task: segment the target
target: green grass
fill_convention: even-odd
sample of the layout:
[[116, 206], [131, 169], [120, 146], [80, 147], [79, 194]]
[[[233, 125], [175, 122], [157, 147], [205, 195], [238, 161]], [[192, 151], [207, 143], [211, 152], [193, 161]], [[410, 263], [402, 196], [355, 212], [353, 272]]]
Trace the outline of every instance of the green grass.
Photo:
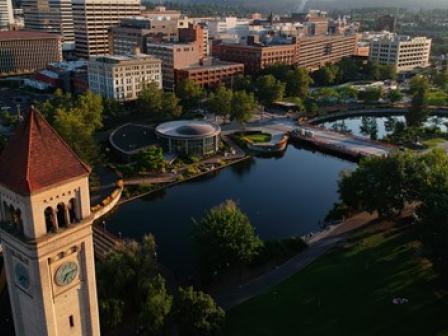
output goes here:
[[429, 148], [433, 148], [439, 146], [437, 145], [441, 144], [448, 141], [447, 140], [442, 138], [434, 138], [430, 139], [423, 141], [423, 144], [429, 147]]
[[[413, 336], [448, 335], [448, 292], [439, 289], [439, 281], [427, 260], [418, 257], [419, 245], [413, 238], [414, 234], [409, 228], [382, 233], [360, 233], [350, 246], [342, 247], [321, 258], [303, 271], [298, 273], [265, 294], [248, 301], [228, 312], [228, 318], [226, 335], [237, 336], [280, 335], [323, 336], [375, 336], [400, 335]], [[396, 297], [405, 297], [410, 301], [402, 305], [394, 305], [391, 300]]]
[[269, 142], [271, 139], [271, 135], [266, 133], [253, 133], [255, 134], [250, 134], [244, 135], [244, 137], [243, 138], [253, 143], [260, 143]]

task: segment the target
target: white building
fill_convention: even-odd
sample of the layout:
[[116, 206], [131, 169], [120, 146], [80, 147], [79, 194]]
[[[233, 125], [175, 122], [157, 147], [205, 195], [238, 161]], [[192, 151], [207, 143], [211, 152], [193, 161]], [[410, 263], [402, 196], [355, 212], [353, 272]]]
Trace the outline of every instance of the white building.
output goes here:
[[145, 83], [155, 82], [159, 88], [162, 88], [161, 60], [149, 55], [137, 53], [135, 55], [125, 56], [110, 56], [106, 55], [91, 58], [88, 64], [88, 77], [89, 87], [91, 91], [106, 98], [113, 98], [119, 101], [128, 101], [137, 99], [139, 93], [142, 89]]
[[0, 0], [0, 30], [7, 29], [14, 23], [12, 0]]
[[72, 0], [75, 33], [76, 51], [77, 56], [89, 58], [91, 56], [109, 54], [109, 43], [108, 32], [111, 27], [119, 23], [122, 18], [140, 15], [140, 0]]
[[74, 50], [75, 44], [75, 39], [72, 6], [71, 0], [23, 0], [23, 6], [24, 20], [25, 28], [44, 32], [60, 34], [63, 38], [63, 50]]
[[370, 43], [369, 60], [378, 62], [380, 64], [384, 64], [395, 65], [398, 72], [403, 71], [408, 71], [420, 67], [426, 67], [429, 65], [429, 61], [431, 46], [431, 39], [424, 37], [417, 37], [403, 36], [391, 33], [384, 36], [372, 40]]

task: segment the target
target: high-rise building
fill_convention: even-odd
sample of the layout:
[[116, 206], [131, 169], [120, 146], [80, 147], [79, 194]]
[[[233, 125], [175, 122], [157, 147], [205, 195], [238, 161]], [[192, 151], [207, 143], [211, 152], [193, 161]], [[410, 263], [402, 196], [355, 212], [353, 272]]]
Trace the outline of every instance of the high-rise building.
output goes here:
[[0, 0], [0, 30], [9, 29], [9, 28], [14, 22], [12, 0]]
[[75, 31], [76, 53], [78, 56], [87, 58], [91, 56], [108, 54], [110, 53], [108, 32], [111, 27], [118, 24], [122, 18], [140, 15], [140, 0], [73, 0], [73, 14]]
[[425, 37], [416, 37], [404, 36], [391, 33], [387, 35], [374, 39], [370, 42], [369, 59], [377, 62], [380, 64], [395, 65], [398, 72], [403, 71], [408, 71], [420, 67], [427, 67], [429, 64], [431, 45], [432, 40]]
[[22, 74], [28, 74], [46, 68], [49, 63], [62, 61], [62, 54], [61, 37], [57, 35], [53, 34], [37, 32], [19, 31], [7, 31], [5, 32], [0, 32], [0, 76], [4, 76]]
[[161, 60], [146, 54], [137, 53], [131, 56], [100, 56], [91, 58], [88, 65], [88, 75], [89, 87], [92, 92], [107, 98], [112, 98], [121, 101], [127, 101], [136, 100], [145, 83], [156, 83], [159, 88], [162, 88]]
[[64, 50], [73, 50], [75, 46], [74, 27], [72, 9], [72, 4], [71, 0], [24, 0], [22, 5], [24, 13], [24, 18], [25, 28], [50, 33], [57, 33], [63, 37], [63, 46]]
[[179, 42], [184, 43], [190, 43], [195, 42], [198, 47], [198, 54], [200, 58], [207, 57], [209, 54], [209, 41], [208, 28], [205, 23], [196, 23], [198, 24], [189, 23], [188, 27], [179, 29]]
[[32, 108], [27, 117], [19, 126], [0, 156], [0, 236], [2, 243], [4, 264], [16, 334], [22, 336], [56, 336], [60, 335], [99, 336], [100, 332], [96, 285], [92, 229], [93, 217], [90, 206], [89, 185], [90, 168], [85, 165], [37, 111]]

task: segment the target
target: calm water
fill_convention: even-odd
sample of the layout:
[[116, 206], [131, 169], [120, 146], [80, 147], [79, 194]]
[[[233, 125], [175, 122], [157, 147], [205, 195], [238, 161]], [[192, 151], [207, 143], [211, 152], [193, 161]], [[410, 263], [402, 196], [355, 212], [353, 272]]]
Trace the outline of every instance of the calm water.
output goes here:
[[[323, 123], [322, 125], [327, 128], [330, 129], [334, 128], [339, 129], [342, 127], [347, 129], [351, 131], [353, 135], [363, 136], [367, 136], [361, 132], [362, 117], [355, 117], [353, 118], [349, 118]], [[429, 127], [433, 127], [437, 125], [441, 130], [446, 132], [447, 128], [446, 123], [448, 122], [448, 118], [436, 117], [430, 117], [425, 125]], [[377, 131], [378, 139], [384, 138], [387, 134], [385, 123], [388, 119], [385, 117], [373, 117], [376, 121], [377, 125]], [[399, 121], [405, 121], [404, 116], [394, 116], [393, 118]]]
[[290, 145], [283, 156], [276, 158], [256, 158], [224, 169], [213, 175], [183, 183], [150, 196], [123, 205], [106, 221], [108, 229], [116, 233], [121, 232], [123, 236], [138, 239], [145, 233], [153, 233], [158, 244], [159, 257], [162, 262], [177, 273], [191, 271], [194, 263], [194, 255], [192, 247], [191, 232], [193, 225], [192, 218], [200, 219], [206, 210], [228, 199], [235, 200], [252, 221], [258, 234], [264, 239], [282, 238], [291, 236], [302, 235], [319, 230], [319, 223], [337, 200], [337, 181], [341, 170], [353, 168], [356, 164], [343, 160]]

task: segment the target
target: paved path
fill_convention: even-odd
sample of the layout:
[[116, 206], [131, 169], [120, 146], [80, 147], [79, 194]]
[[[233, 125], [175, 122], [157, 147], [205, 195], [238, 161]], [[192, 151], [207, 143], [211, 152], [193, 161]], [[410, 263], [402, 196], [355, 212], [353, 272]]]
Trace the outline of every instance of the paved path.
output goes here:
[[215, 300], [223, 309], [228, 310], [240, 304], [245, 301], [261, 294], [305, 268], [337, 244], [345, 240], [351, 232], [369, 224], [377, 216], [364, 213], [362, 213], [352, 217], [343, 223], [330, 229], [311, 239], [309, 248], [275, 269], [260, 277], [246, 283], [237, 288], [226, 291], [215, 295]]

